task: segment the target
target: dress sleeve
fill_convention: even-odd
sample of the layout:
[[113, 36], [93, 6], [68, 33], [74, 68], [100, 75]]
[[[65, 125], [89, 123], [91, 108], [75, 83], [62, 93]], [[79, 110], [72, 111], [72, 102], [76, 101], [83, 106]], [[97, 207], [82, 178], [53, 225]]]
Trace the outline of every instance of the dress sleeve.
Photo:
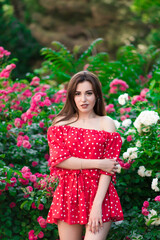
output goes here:
[[50, 161], [51, 168], [54, 167], [61, 162], [71, 157], [70, 153], [65, 144], [63, 137], [63, 133], [61, 129], [57, 127], [55, 128], [51, 126], [51, 127], [48, 128], [47, 135], [48, 142], [49, 148], [50, 158], [49, 162]]
[[[105, 149], [103, 155], [103, 159], [105, 158], [109, 158], [111, 159], [116, 158], [117, 161], [119, 158], [121, 148], [122, 144], [122, 140], [120, 134], [116, 132], [112, 132], [114, 133], [107, 133], [106, 136], [106, 140]], [[100, 173], [103, 174], [107, 175], [112, 176], [112, 181], [115, 182], [116, 176], [116, 174], [113, 174], [100, 170]]]

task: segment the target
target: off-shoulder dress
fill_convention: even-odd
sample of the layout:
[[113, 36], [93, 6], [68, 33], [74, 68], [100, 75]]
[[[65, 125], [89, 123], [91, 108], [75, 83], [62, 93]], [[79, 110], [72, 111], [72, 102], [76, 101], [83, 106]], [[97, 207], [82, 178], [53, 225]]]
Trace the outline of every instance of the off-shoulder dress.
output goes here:
[[[119, 158], [122, 141], [118, 132], [107, 132], [103, 130], [86, 129], [65, 125], [60, 126], [50, 126], [48, 129], [47, 135], [50, 152], [51, 171], [51, 175], [56, 173], [59, 178], [59, 184], [54, 193], [52, 203], [47, 218], [47, 222], [57, 224], [57, 219], [71, 224], [88, 224], [89, 215], [98, 187], [99, 178], [101, 174], [112, 175], [108, 173], [98, 169], [69, 170], [56, 167], [57, 164], [71, 157], [74, 157], [86, 159], [91, 159]], [[115, 174], [114, 174], [110, 183], [102, 205], [102, 220], [103, 222], [123, 220], [123, 214], [121, 204], [116, 190], [113, 184], [116, 178]]]

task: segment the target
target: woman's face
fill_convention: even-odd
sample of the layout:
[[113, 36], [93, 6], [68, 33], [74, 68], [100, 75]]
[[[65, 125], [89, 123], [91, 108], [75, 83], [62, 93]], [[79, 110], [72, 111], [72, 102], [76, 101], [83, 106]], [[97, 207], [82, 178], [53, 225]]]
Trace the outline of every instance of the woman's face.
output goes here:
[[89, 81], [85, 81], [83, 82], [78, 84], [76, 90], [74, 98], [75, 103], [79, 112], [85, 113], [89, 113], [92, 112], [96, 101], [96, 98], [93, 89], [92, 85]]

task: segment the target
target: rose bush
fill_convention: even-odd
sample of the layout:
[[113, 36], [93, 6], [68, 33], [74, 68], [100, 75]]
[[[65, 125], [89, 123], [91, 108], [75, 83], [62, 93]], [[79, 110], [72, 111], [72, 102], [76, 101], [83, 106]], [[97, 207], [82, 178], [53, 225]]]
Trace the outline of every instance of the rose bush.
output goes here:
[[[32, 73], [27, 75], [25, 79], [12, 82], [11, 76], [15, 66], [8, 58], [9, 54], [6, 50], [2, 49], [0, 57], [1, 62], [0, 71], [0, 82], [1, 86], [0, 95], [0, 154], [1, 158], [0, 163], [0, 212], [2, 217], [0, 221], [1, 226], [0, 231], [0, 239], [6, 240], [11, 239], [15, 240], [26, 239], [38, 239], [42, 238], [46, 240], [58, 238], [56, 225], [46, 224], [46, 218], [52, 199], [53, 193], [58, 183], [57, 177], [49, 177], [49, 168], [50, 164], [48, 152], [47, 135], [47, 130], [55, 116], [63, 106], [66, 96], [65, 84], [57, 87], [53, 80], [53, 86], [51, 83], [51, 74], [47, 83], [47, 76], [37, 76]], [[142, 82], [136, 86], [136, 90], [131, 89], [131, 81], [135, 80], [131, 75], [129, 83], [121, 78], [110, 79], [106, 84], [106, 89], [103, 81], [103, 90], [106, 103], [106, 112], [114, 119], [117, 130], [121, 135], [123, 142], [121, 155], [119, 161], [119, 174], [117, 174], [117, 188], [122, 204], [124, 210], [125, 220], [121, 223], [113, 224], [108, 239], [142, 239], [143, 234], [148, 240], [151, 235], [149, 230], [152, 230], [153, 236], [158, 236], [158, 230], [159, 220], [155, 220], [158, 225], [151, 224], [152, 216], [159, 218], [153, 213], [152, 209], [158, 214], [159, 201], [157, 196], [160, 188], [159, 183], [159, 164], [158, 160], [159, 152], [159, 118], [157, 108], [158, 93], [156, 91], [156, 87], [158, 75], [158, 68], [154, 69], [148, 78], [147, 85], [144, 87]], [[91, 58], [87, 67], [94, 71], [95, 66]], [[143, 203], [148, 198], [149, 206], [145, 205], [142, 213], [141, 210]], [[127, 70], [122, 68], [122, 75], [125, 76]], [[137, 63], [138, 67], [140, 73], [141, 64]], [[40, 73], [42, 69], [34, 71]], [[95, 73], [101, 74], [100, 79], [103, 71]], [[139, 76], [140, 82], [143, 76]], [[119, 65], [117, 65], [117, 74], [118, 72]], [[132, 72], [136, 72], [136, 67]], [[149, 212], [149, 215], [143, 216]], [[8, 71], [6, 75], [4, 73]]]

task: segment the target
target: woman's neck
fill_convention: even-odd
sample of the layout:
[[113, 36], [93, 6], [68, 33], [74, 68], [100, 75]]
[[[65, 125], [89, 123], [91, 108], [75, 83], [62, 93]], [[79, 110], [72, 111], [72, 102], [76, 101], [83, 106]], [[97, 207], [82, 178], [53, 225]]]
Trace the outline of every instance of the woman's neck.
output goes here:
[[85, 114], [87, 113], [79, 113], [78, 121], [79, 120], [81, 120], [85, 121], [86, 119], [86, 121], [97, 117], [97, 115], [93, 112], [89, 113]]

